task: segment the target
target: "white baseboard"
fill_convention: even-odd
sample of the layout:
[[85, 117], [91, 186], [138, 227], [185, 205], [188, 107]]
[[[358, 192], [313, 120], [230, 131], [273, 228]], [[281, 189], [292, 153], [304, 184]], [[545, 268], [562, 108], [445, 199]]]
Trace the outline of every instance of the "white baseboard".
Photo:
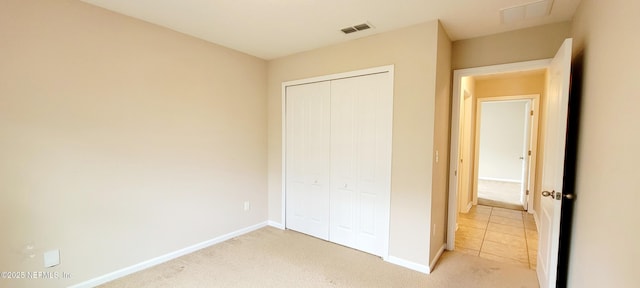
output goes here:
[[539, 217], [537, 213], [538, 212], [534, 210], [533, 213], [534, 218], [536, 226], [537, 233], [538, 231], [539, 233], [539, 226], [540, 228], [539, 221]]
[[269, 226], [283, 230], [285, 230], [285, 225], [281, 223], [270, 220], [267, 223], [268, 227]]
[[516, 183], [522, 183], [522, 181], [520, 180], [508, 179], [500, 178], [482, 177], [478, 177], [478, 180], [494, 181], [499, 182]]
[[464, 213], [468, 213], [473, 206], [473, 202], [468, 202], [470, 203], [467, 203], [466, 207], [462, 208], [465, 210], [461, 211]]
[[429, 268], [430, 272], [432, 271], [435, 266], [437, 262], [444, 252], [446, 248], [446, 243], [443, 243], [433, 260], [430, 264]]
[[392, 256], [389, 256], [386, 260], [387, 262], [400, 266], [426, 274], [430, 274], [431, 271], [429, 267], [425, 265], [420, 264], [400, 258]]
[[128, 275], [151, 267], [202, 249], [242, 235], [267, 226], [267, 222], [262, 222], [257, 224], [231, 232], [203, 242], [160, 256], [150, 259], [128, 267], [103, 275], [69, 287], [73, 288], [94, 287], [105, 283]]

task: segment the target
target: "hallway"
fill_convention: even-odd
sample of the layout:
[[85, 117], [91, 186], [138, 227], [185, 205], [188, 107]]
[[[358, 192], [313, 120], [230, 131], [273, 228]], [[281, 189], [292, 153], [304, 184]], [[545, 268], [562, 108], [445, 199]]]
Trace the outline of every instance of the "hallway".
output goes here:
[[476, 205], [467, 213], [458, 213], [458, 228], [456, 232], [455, 243], [456, 251], [497, 261], [514, 264], [532, 269], [536, 269], [536, 260], [538, 240], [538, 235], [533, 215], [526, 212], [488, 206]]

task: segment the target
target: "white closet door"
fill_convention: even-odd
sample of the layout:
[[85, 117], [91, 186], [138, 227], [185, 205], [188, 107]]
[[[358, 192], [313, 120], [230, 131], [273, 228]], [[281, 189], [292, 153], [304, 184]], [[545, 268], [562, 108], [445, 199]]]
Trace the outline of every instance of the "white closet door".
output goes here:
[[385, 255], [388, 244], [388, 231], [390, 191], [391, 139], [392, 111], [392, 84], [387, 77], [391, 77], [389, 73], [376, 74], [331, 81], [331, 168], [330, 241], [380, 256]]
[[286, 87], [286, 96], [286, 180], [286, 224], [287, 228], [317, 237], [325, 240], [329, 239], [329, 204], [330, 188], [329, 184], [330, 138], [330, 84], [328, 81], [303, 85]]

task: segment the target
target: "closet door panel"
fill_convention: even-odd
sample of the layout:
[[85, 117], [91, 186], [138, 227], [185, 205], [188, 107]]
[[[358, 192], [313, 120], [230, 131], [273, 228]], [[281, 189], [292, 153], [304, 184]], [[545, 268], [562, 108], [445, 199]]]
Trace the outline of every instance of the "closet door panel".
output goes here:
[[355, 141], [357, 98], [353, 97], [353, 93], [342, 93], [338, 92], [342, 97], [331, 97], [331, 181], [331, 207], [330, 240], [337, 243], [348, 246], [351, 246], [356, 242], [352, 232], [355, 228], [354, 224], [355, 218], [352, 212], [355, 208], [356, 196], [356, 160], [353, 156], [356, 148]]
[[383, 210], [381, 196], [384, 192], [379, 179], [380, 175], [378, 154], [382, 153], [379, 142], [383, 139], [378, 139], [377, 126], [382, 119], [378, 119], [380, 113], [377, 108], [378, 104], [378, 100], [381, 96], [378, 87], [381, 83], [375, 81], [377, 75], [373, 75], [365, 81], [372, 86], [364, 87], [361, 91], [361, 98], [359, 102], [360, 109], [358, 125], [359, 126], [357, 157], [358, 161], [359, 205], [359, 221], [360, 225], [357, 232], [359, 245], [370, 251], [377, 251], [376, 245], [377, 237], [381, 237], [381, 230], [382, 223], [380, 218]]
[[327, 240], [329, 236], [329, 196], [330, 126], [330, 82], [320, 82], [309, 84], [287, 87], [286, 96], [286, 133], [285, 137], [286, 145], [286, 165], [285, 177], [286, 201], [286, 224], [287, 228]]
[[356, 248], [357, 211], [358, 207], [357, 166], [357, 145], [358, 113], [358, 88], [349, 81], [342, 79], [332, 81], [331, 110], [331, 185], [330, 240], [339, 244]]
[[[331, 81], [331, 187], [330, 240], [337, 243], [377, 255], [383, 255], [389, 239], [384, 239], [384, 235], [388, 235], [388, 222], [389, 212], [391, 141], [392, 86], [386, 77], [390, 77], [388, 73], [369, 75]], [[351, 192], [351, 197], [343, 196]]]

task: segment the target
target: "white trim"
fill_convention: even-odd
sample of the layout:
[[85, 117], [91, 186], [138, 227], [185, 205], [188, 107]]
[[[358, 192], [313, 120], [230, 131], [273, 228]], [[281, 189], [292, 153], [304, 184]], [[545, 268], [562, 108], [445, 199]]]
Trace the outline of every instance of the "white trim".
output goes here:
[[286, 184], [286, 127], [286, 82], [283, 82], [281, 88], [281, 138], [281, 217], [280, 221], [286, 230], [286, 188], [285, 190]]
[[[540, 136], [540, 132], [541, 106], [542, 99], [540, 94], [538, 94], [538, 98], [533, 100], [532, 108], [534, 113], [531, 125], [531, 129], [530, 150], [532, 152], [530, 156], [529, 173], [529, 181], [528, 186], [532, 188], [529, 192], [527, 199], [527, 212], [533, 213], [534, 209], [534, 196], [535, 190], [539, 187], [536, 187], [536, 180], [539, 175], [537, 175], [538, 163], [538, 143]], [[547, 89], [545, 86], [545, 90]]]
[[457, 217], [457, 200], [457, 184], [458, 178], [456, 174], [459, 162], [459, 157], [458, 153], [459, 149], [459, 134], [453, 131], [459, 131], [460, 99], [461, 92], [460, 88], [462, 77], [478, 75], [485, 75], [514, 72], [531, 70], [544, 69], [548, 68], [552, 59], [544, 59], [538, 60], [496, 65], [472, 68], [464, 69], [454, 70], [452, 99], [451, 118], [450, 153], [449, 187], [448, 212], [447, 245], [447, 250], [454, 250], [455, 246], [455, 229]]
[[269, 220], [267, 223], [267, 225], [281, 230], [285, 230], [286, 229], [284, 224], [275, 221]]
[[[529, 61], [495, 65], [478, 67], [455, 70], [454, 75], [461, 78], [466, 76], [485, 75], [499, 74], [506, 73], [524, 71], [542, 69], [548, 68], [550, 64], [552, 59], [548, 57], [548, 59], [535, 60]], [[459, 95], [459, 84], [457, 88]], [[461, 79], [453, 79], [458, 81]]]
[[[473, 206], [473, 202], [471, 200], [469, 203], [468, 201], [466, 208], [465, 206], [465, 210], [463, 210], [463, 213], [468, 213]], [[456, 225], [456, 229], [457, 231], [457, 227]]]
[[389, 72], [393, 75], [394, 65], [388, 65], [382, 66], [369, 68], [358, 70], [321, 76], [283, 82], [283, 87], [299, 85], [340, 79], [346, 78], [363, 76], [367, 75], [374, 74]]
[[420, 264], [407, 260], [393, 256], [389, 256], [385, 261], [390, 263], [416, 271], [426, 274], [430, 274], [431, 270], [428, 266], [421, 264]]
[[512, 179], [493, 178], [491, 177], [478, 177], [478, 180], [494, 181], [501, 182], [518, 183], [522, 183], [521, 181]]
[[[284, 224], [282, 229], [286, 229], [286, 147], [286, 87], [291, 86], [300, 85], [318, 82], [335, 80], [347, 78], [363, 76], [382, 73], [389, 73], [389, 80], [391, 84], [393, 94], [395, 90], [395, 76], [394, 65], [386, 65], [358, 70], [315, 77], [283, 82], [281, 88], [282, 95], [281, 96], [281, 132], [282, 136], [281, 151], [281, 160], [282, 164], [281, 171], [282, 178], [281, 187], [281, 222]], [[389, 179], [387, 184], [389, 193], [385, 199], [388, 208], [386, 220], [383, 229], [383, 250], [380, 256], [384, 259], [389, 259], [390, 215], [391, 179]], [[389, 153], [392, 153], [393, 127], [393, 99], [391, 104], [391, 133], [388, 146]], [[389, 175], [391, 175], [392, 163], [389, 167]]]
[[123, 268], [89, 280], [70, 286], [68, 287], [75, 288], [94, 287], [108, 282], [131, 274], [151, 267], [174, 259], [194, 252], [242, 235], [267, 226], [267, 222], [262, 222], [257, 224], [231, 232], [203, 242], [177, 250], [173, 252], [150, 259], [128, 267]]
[[446, 248], [446, 243], [443, 243], [438, 251], [436, 255], [430, 264], [429, 269], [430, 267], [430, 271], [433, 271], [437, 262], [444, 252]]
[[539, 219], [538, 213], [534, 210], [533, 211], [533, 215], [536, 226], [536, 232], [540, 233], [539, 232], [539, 225], [540, 227], [539, 222], [540, 224]]
[[480, 143], [481, 121], [482, 106], [478, 98], [475, 98], [475, 109], [473, 112], [475, 119], [473, 120], [475, 125], [474, 130], [474, 138], [472, 141], [474, 152], [473, 151], [474, 159], [473, 163], [472, 174], [471, 172], [473, 182], [471, 191], [472, 195], [473, 202], [476, 206], [478, 203], [478, 193], [479, 182], [478, 184], [479, 176], [479, 165]]
[[391, 183], [392, 178], [393, 154], [393, 136], [394, 110], [395, 88], [395, 65], [390, 65], [382, 67], [378, 67], [378, 69], [384, 69], [389, 74], [389, 78], [391, 90], [391, 97], [389, 105], [390, 107], [390, 111], [389, 132], [389, 136], [387, 146], [389, 156], [388, 171], [388, 178], [386, 182], [386, 188], [390, 192], [386, 194], [384, 200], [389, 209], [386, 212], [386, 220], [384, 220], [383, 226], [384, 232], [382, 258], [386, 260], [389, 256], [390, 236], [391, 199], [392, 188]]
[[[541, 94], [523, 94], [525, 95], [501, 96], [485, 97], [476, 99], [476, 129], [475, 158], [474, 162], [475, 164], [474, 173], [478, 173], [479, 157], [479, 147], [481, 108], [480, 104], [484, 102], [505, 101], [517, 101], [526, 100], [530, 101], [530, 108], [533, 113], [533, 119], [529, 119], [528, 127], [529, 131], [529, 139], [528, 150], [531, 151], [531, 155], [526, 156], [529, 163], [528, 171], [528, 179], [522, 178], [523, 182], [515, 180], [484, 177], [474, 176], [474, 181], [481, 180], [488, 180], [522, 184], [526, 183], [531, 187], [529, 196], [525, 196], [526, 201], [522, 203], [523, 207], [528, 212], [532, 211], [534, 200], [532, 196], [535, 189], [535, 182], [536, 176], [538, 140], [540, 111], [540, 104]], [[474, 199], [477, 199], [477, 182], [474, 185]]]

